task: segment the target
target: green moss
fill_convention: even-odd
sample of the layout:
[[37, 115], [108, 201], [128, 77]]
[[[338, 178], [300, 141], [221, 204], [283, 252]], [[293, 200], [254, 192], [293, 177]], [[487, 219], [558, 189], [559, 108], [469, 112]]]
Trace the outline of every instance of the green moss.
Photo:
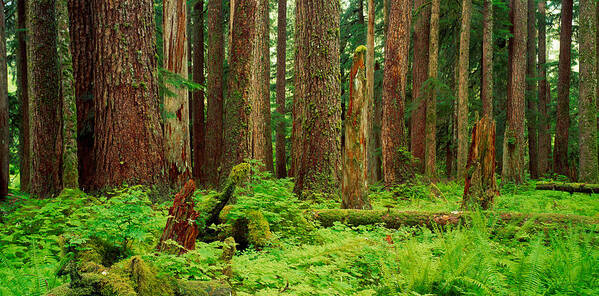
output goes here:
[[358, 55], [362, 53], [364, 53], [365, 54], [367, 50], [367, 47], [363, 45], [361, 45], [357, 47], [354, 52], [354, 56]]
[[229, 177], [233, 184], [238, 184], [244, 181], [249, 177], [250, 169], [251, 169], [249, 164], [247, 163], [242, 163], [233, 167], [230, 173]]
[[188, 281], [180, 280], [176, 282], [175, 296], [228, 296], [233, 294], [233, 292], [229, 285], [226, 283], [215, 281]]
[[268, 245], [272, 240], [272, 235], [269, 224], [262, 212], [258, 211], [250, 211], [247, 218], [248, 220], [248, 242], [253, 245], [257, 247], [264, 247]]

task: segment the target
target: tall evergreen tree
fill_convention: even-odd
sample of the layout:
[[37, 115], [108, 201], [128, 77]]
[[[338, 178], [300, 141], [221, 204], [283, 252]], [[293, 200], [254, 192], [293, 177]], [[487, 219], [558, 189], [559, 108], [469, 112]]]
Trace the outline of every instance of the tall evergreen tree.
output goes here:
[[546, 62], [547, 55], [546, 48], [547, 43], [546, 36], [546, 7], [545, 0], [539, 0], [538, 7], [539, 14], [538, 25], [538, 74], [539, 78], [538, 85], [538, 108], [539, 112], [538, 123], [538, 139], [539, 143], [538, 152], [538, 165], [539, 175], [541, 176], [549, 173], [551, 167], [550, 163], [551, 145], [551, 140], [549, 126], [548, 107], [550, 100], [548, 89], [547, 73], [546, 71], [547, 67]]
[[286, 136], [286, 125], [284, 117], [286, 113], [286, 67], [287, 33], [287, 0], [278, 0], [277, 42], [277, 59], [276, 94], [276, 102], [277, 106], [276, 111], [281, 117], [277, 124], [276, 131], [276, 176], [279, 178], [283, 178], [287, 177]]
[[493, 0], [484, 0], [483, 9], [483, 23], [482, 58], [482, 74], [481, 97], [483, 108], [483, 116], [488, 115], [491, 119], [493, 116], [493, 52], [494, 48], [493, 37], [493, 27], [494, 23], [493, 18]]
[[378, 182], [380, 178], [380, 160], [377, 156], [377, 123], [376, 119], [377, 117], [376, 110], [374, 81], [375, 65], [375, 59], [374, 55], [375, 51], [375, 5], [374, 0], [368, 0], [368, 16], [367, 39], [366, 75], [367, 83], [368, 117], [368, 155], [367, 163], [368, 181], [371, 184]]
[[536, 179], [539, 177], [538, 164], [538, 143], [537, 122], [538, 106], [536, 92], [537, 88], [536, 81], [536, 34], [535, 19], [536, 11], [535, 0], [528, 0], [527, 33], [527, 51], [526, 92], [527, 110], [526, 114], [527, 118], [528, 138], [529, 164], [529, 170], [531, 178]]
[[0, 0], [0, 201], [8, 194], [9, 176], [9, 118], [7, 72], [6, 36], [6, 29], [4, 11], [4, 2]]
[[471, 12], [472, 0], [462, 0], [462, 20], [460, 32], [460, 50], [458, 72], [459, 70], [458, 91], [458, 106], [457, 111], [458, 115], [457, 122], [457, 174], [458, 180], [463, 180], [465, 176], [468, 148], [468, 107], [469, 85], [469, 69]]
[[17, 6], [17, 30], [16, 34], [17, 42], [16, 54], [17, 80], [17, 84], [20, 107], [20, 133], [19, 137], [20, 149], [20, 190], [23, 192], [29, 192], [30, 188], [30, 168], [31, 164], [30, 155], [31, 149], [29, 120], [30, 114], [28, 90], [27, 63], [26, 25], [26, 6], [27, 0], [20, 0], [16, 2]]
[[[206, 132], [205, 109], [205, 94], [204, 90], [201, 89], [192, 91], [191, 102], [192, 126], [192, 138], [193, 142], [192, 146], [193, 156], [193, 177], [197, 180], [202, 184], [206, 183], [203, 170], [206, 159], [205, 156]], [[191, 28], [192, 34], [193, 52], [192, 56], [193, 72], [192, 78], [194, 82], [205, 86], [205, 76], [204, 71], [205, 61], [204, 57], [205, 53], [204, 44], [204, 0], [198, 0], [194, 6], [192, 14], [192, 20], [193, 27]]]
[[[425, 173], [431, 180], [435, 180], [437, 178], [436, 169], [436, 135], [437, 113], [436, 115], [437, 94], [436, 87], [431, 92], [426, 95], [426, 126]], [[433, 0], [431, 6], [430, 32], [429, 55], [429, 60], [428, 71], [430, 80], [435, 81], [438, 76], [438, 63], [439, 41], [439, 29], [440, 7], [440, 0]]]

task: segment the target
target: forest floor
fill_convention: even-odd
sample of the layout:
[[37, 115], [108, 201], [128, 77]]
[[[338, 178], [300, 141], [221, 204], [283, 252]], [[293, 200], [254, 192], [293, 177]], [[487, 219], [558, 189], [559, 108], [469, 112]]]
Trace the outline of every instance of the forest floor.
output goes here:
[[[69, 277], [60, 272], [69, 259], [68, 250], [89, 248], [90, 242], [101, 240], [108, 247], [119, 249], [114, 261], [137, 255], [161, 273], [174, 278], [206, 281], [221, 280], [228, 282], [238, 295], [599, 295], [599, 225], [540, 226], [526, 224], [500, 225], [481, 213], [462, 226], [430, 228], [417, 226], [388, 229], [378, 225], [348, 226], [337, 222], [331, 227], [322, 227], [305, 213], [312, 209], [339, 208], [340, 202], [328, 200], [299, 201], [292, 193], [292, 180], [276, 180], [263, 176], [253, 176], [248, 185], [237, 189], [235, 206], [227, 209], [225, 220], [229, 223], [258, 212], [268, 223], [260, 238], [249, 238], [249, 247], [238, 251], [230, 262], [222, 261], [223, 245], [221, 241], [197, 242], [195, 250], [179, 256], [156, 252], [155, 248], [166, 221], [171, 201], [158, 202], [154, 192], [140, 187], [128, 187], [100, 196], [90, 196], [76, 190], [66, 190], [56, 199], [36, 200], [13, 190], [11, 199], [0, 205], [0, 295], [45, 295], [52, 289], [69, 282]], [[582, 194], [534, 190], [534, 181], [524, 186], [504, 186], [494, 205], [494, 212], [571, 214], [599, 218], [599, 194]], [[371, 190], [370, 197], [375, 210], [392, 208], [399, 211], [458, 211], [463, 187], [455, 182], [440, 183], [433, 187], [416, 182], [386, 191], [375, 185]], [[194, 197], [198, 211], [218, 193], [197, 191]], [[213, 227], [226, 233], [228, 226]]]

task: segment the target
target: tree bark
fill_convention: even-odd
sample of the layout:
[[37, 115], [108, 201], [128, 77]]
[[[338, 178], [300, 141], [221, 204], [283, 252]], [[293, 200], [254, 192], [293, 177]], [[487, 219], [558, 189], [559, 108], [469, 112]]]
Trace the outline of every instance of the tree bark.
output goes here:
[[596, 46], [595, 42], [596, 32], [596, 2], [592, 0], [580, 0], [579, 55], [580, 82], [579, 89], [579, 148], [579, 181], [589, 183], [599, 183], [599, 174], [597, 144], [597, 116], [596, 93], [597, 81]]
[[30, 130], [29, 117], [30, 119], [30, 105], [28, 93], [27, 56], [26, 29], [26, 6], [27, 0], [21, 0], [16, 2], [17, 6], [17, 33], [16, 31], [17, 45], [16, 56], [18, 93], [20, 105], [20, 116], [21, 120], [19, 140], [20, 138], [20, 190], [23, 192], [29, 192], [30, 188], [30, 173], [31, 161], [30, 157], [31, 153]]
[[93, 1], [94, 39], [96, 43], [94, 57], [95, 139], [94, 147], [96, 162], [94, 181], [94, 189], [119, 186], [125, 183], [130, 185], [141, 184], [161, 186], [166, 185], [166, 174], [163, 137], [160, 121], [156, 68], [153, 8], [153, 0], [119, 0], [115, 1]]
[[528, 0], [527, 39], [527, 71], [526, 75], [527, 79], [526, 93], [527, 101], [527, 115], [528, 141], [529, 163], [529, 171], [532, 179], [538, 179], [539, 175], [538, 166], [538, 154], [539, 150], [538, 145], [537, 122], [538, 107], [536, 89], [537, 91], [536, 78], [536, 40], [535, 15], [536, 13], [535, 0]]
[[388, 187], [403, 182], [412, 176], [412, 165], [407, 154], [407, 138], [404, 125], [405, 97], [406, 93], [411, 15], [411, 1], [407, 0], [391, 1], [389, 12], [389, 28], [395, 28], [387, 31], [387, 38], [385, 46], [385, 64], [383, 86], [383, 111], [381, 140], [382, 144], [384, 182]]
[[374, 0], [368, 0], [368, 16], [367, 39], [366, 75], [367, 83], [368, 117], [368, 158], [367, 162], [368, 180], [368, 184], [374, 184], [380, 180], [380, 162], [377, 156], [377, 134], [376, 117], [377, 119], [376, 111], [374, 78], [375, 70], [375, 59], [374, 55], [375, 49], [375, 7]]
[[[188, 91], [184, 88], [178, 88], [172, 85], [167, 85], [168, 92], [164, 97], [164, 145], [167, 171], [170, 184], [175, 187], [181, 187], [191, 176], [191, 153], [189, 123], [189, 108]], [[164, 0], [163, 5], [163, 37], [164, 69], [185, 79], [188, 77], [187, 13], [186, 0]]]
[[276, 111], [279, 115], [280, 119], [277, 124], [276, 131], [276, 174], [277, 178], [283, 178], [287, 177], [286, 134], [286, 124], [285, 120], [286, 110], [286, 69], [287, 15], [287, 0], [278, 0], [277, 42], [277, 66], [276, 89], [276, 102], [277, 106]]
[[72, 57], [70, 47], [69, 20], [67, 0], [56, 0], [56, 9], [58, 25], [58, 40], [57, 40], [60, 70], [61, 92], [63, 112], [63, 126], [62, 130], [63, 134], [63, 172], [62, 181], [65, 188], [79, 188], [78, 179], [77, 134], [77, 115], [74, 85]]
[[274, 173], [273, 159], [272, 136], [270, 106], [270, 63], [269, 40], [269, 0], [257, 0], [257, 11], [255, 17], [255, 23], [256, 31], [252, 56], [253, 56], [251, 75], [251, 82], [250, 95], [251, 109], [250, 120], [252, 132], [251, 133], [251, 155], [253, 159], [260, 160], [264, 165], [263, 169]]
[[225, 146], [222, 175], [227, 176], [232, 168], [251, 156], [252, 143], [251, 115], [251, 92], [252, 82], [251, 77], [253, 56], [257, 30], [257, 17], [258, 5], [257, 0], [238, 0], [235, 4], [230, 61], [230, 69], [228, 81], [228, 93], [225, 102], [225, 128], [224, 132]]
[[482, 76], [481, 97], [483, 108], [483, 116], [488, 115], [492, 120], [493, 114], [493, 52], [494, 48], [493, 37], [493, 0], [484, 0], [483, 9], [483, 26], [482, 57], [483, 55], [482, 64]]
[[526, 84], [526, 66], [527, 24], [527, 5], [526, 0], [512, 0], [513, 26], [513, 55], [511, 61], [511, 94], [508, 98], [508, 102], [506, 127], [504, 139], [502, 177], [503, 182], [512, 182], [516, 184], [522, 184], [524, 181], [524, 151], [525, 147], [524, 134], [524, 108]]
[[[192, 120], [193, 160], [193, 175], [194, 179], [199, 180], [200, 184], [205, 184], [204, 166], [206, 162], [205, 152], [206, 154], [206, 133], [205, 110], [205, 91], [200, 89], [192, 91], [192, 96], [191, 107], [193, 116]], [[205, 86], [204, 63], [204, 56], [205, 52], [204, 47], [204, 0], [198, 0], [194, 7], [192, 16], [193, 20], [193, 29], [192, 27], [193, 37], [192, 41], [193, 45], [192, 63], [193, 65], [193, 73], [192, 77], [194, 82]]]
[[436, 82], [438, 75], [438, 62], [439, 38], [440, 0], [433, 0], [431, 7], [430, 32], [429, 55], [429, 60], [428, 71], [429, 79], [435, 83], [433, 87], [426, 96], [426, 125], [425, 174], [433, 181], [437, 180], [436, 157], [436, 130], [437, 118], [436, 114], [437, 92]]
[[564, 0], [561, 7], [560, 44], [560, 48], [558, 72], [558, 87], [557, 110], [556, 133], [554, 147], [554, 172], [558, 174], [570, 177], [569, 167], [568, 160], [568, 146], [570, 119], [569, 114], [569, 100], [571, 65], [572, 24], [573, 4], [573, 0]]
[[[178, 254], [182, 254], [194, 249], [197, 237], [199, 233], [198, 226], [195, 221], [200, 215], [194, 208], [195, 204], [193, 200], [193, 194], [196, 188], [193, 181], [189, 180], [175, 197], [173, 204], [169, 210], [169, 216], [156, 250]], [[168, 243], [168, 240], [172, 240], [178, 243], [180, 247]]]
[[219, 170], [222, 161], [223, 139], [223, 106], [224, 46], [222, 1], [218, 0], [208, 0], [207, 23], [208, 44], [207, 57], [207, 105], [206, 128], [206, 161], [205, 165], [206, 185], [214, 187], [218, 186], [220, 177]]
[[428, 73], [429, 59], [429, 46], [430, 20], [431, 10], [426, 0], [414, 0], [414, 11], [419, 13], [416, 17], [414, 28], [414, 36], [413, 79], [413, 87], [412, 91], [413, 95], [413, 110], [410, 119], [410, 150], [417, 161], [417, 167], [420, 172], [424, 172], [426, 128], [426, 92], [424, 88], [425, 83], [429, 77]]
[[59, 69], [57, 49], [57, 30], [54, 0], [29, 1], [27, 8], [28, 47], [28, 79], [29, 93], [31, 100], [31, 134], [32, 146], [31, 193], [36, 196], [44, 198], [58, 194], [62, 188], [62, 153], [63, 149], [62, 136], [62, 106], [60, 90]]
[[345, 142], [343, 154], [342, 204], [340, 207], [350, 209], [369, 209], [371, 206], [368, 200], [368, 160], [368, 114], [369, 112], [368, 87], [366, 79], [365, 56], [367, 48], [363, 46], [359, 46], [355, 51], [350, 76], [349, 106], [346, 113], [345, 124]]
[[542, 176], [550, 172], [550, 161], [551, 139], [549, 132], [549, 124], [548, 105], [550, 101], [550, 97], [547, 90], [548, 84], [546, 70], [546, 59], [547, 55], [546, 48], [546, 11], [545, 0], [540, 0], [538, 4], [539, 17], [538, 22], [538, 76], [540, 77], [538, 87], [538, 107], [539, 111], [538, 130], [538, 139], [539, 143], [538, 154], [538, 167], [539, 175]]
[[9, 170], [9, 118], [7, 72], [6, 32], [4, 9], [4, 3], [2, 0], [0, 3], [0, 200], [4, 199], [8, 194], [8, 188], [10, 179]]
[[340, 95], [340, 69], [339, 60], [340, 56], [339, 43], [340, 1], [318, 0], [296, 0], [296, 23], [295, 38], [296, 42], [295, 73], [295, 85], [293, 149], [295, 165], [294, 170], [295, 184], [294, 193], [304, 196], [313, 193], [331, 194], [338, 192], [341, 167], [341, 159], [340, 126], [341, 122]]
[[467, 162], [468, 128], [468, 107], [469, 85], [469, 62], [470, 40], [471, 12], [472, 0], [462, 0], [462, 20], [460, 34], [460, 51], [458, 71], [459, 71], [458, 90], [458, 106], [457, 135], [458, 139], [457, 156], [457, 175], [458, 179], [463, 179], [465, 176], [465, 171]]

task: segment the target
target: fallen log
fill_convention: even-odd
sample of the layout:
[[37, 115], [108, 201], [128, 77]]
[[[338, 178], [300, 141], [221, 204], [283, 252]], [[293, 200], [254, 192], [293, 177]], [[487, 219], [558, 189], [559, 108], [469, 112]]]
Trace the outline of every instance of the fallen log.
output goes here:
[[556, 182], [539, 182], [535, 185], [537, 190], [545, 190], [562, 191], [572, 193], [576, 192], [581, 193], [599, 193], [599, 184], [574, 183]]
[[[314, 210], [310, 211], [311, 217], [315, 220], [320, 222], [322, 226], [327, 227], [333, 226], [335, 222], [339, 222], [351, 226], [383, 224], [386, 228], [397, 229], [406, 226], [423, 226], [431, 228], [448, 225], [456, 225], [467, 222], [472, 220], [473, 212], [423, 212], [388, 210], [362, 210], [340, 209], [325, 209], [323, 210]], [[509, 224], [514, 223], [520, 225], [530, 221], [540, 225], [547, 225], [551, 224], [566, 225], [575, 224], [592, 225], [599, 224], [599, 218], [573, 215], [553, 214], [502, 213], [490, 212], [484, 212], [489, 219], [494, 219], [500, 224]]]

